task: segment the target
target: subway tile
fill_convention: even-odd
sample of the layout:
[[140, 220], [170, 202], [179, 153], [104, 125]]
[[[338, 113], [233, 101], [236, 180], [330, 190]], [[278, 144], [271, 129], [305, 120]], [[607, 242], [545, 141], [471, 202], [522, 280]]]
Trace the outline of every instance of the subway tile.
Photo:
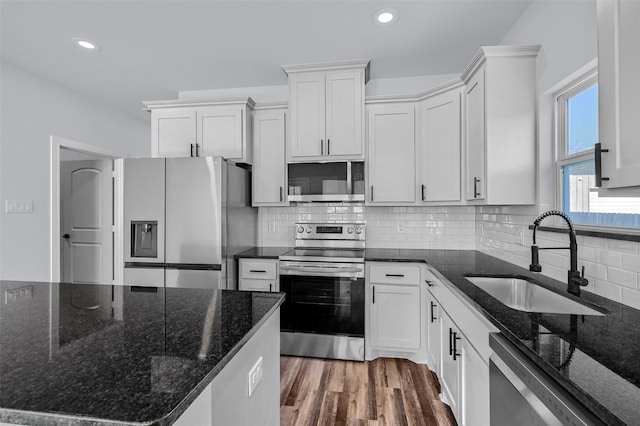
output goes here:
[[623, 253], [622, 256], [622, 268], [626, 270], [636, 272], [640, 272], [640, 255], [631, 254]]
[[594, 293], [614, 301], [621, 303], [622, 301], [622, 287], [600, 280], [594, 280], [596, 281], [590, 284], [594, 290]]
[[633, 290], [628, 288], [622, 288], [622, 303], [623, 303], [636, 309], [640, 309], [640, 291]]
[[622, 268], [622, 253], [610, 250], [604, 249], [596, 249], [595, 263], [598, 263], [609, 266], [617, 267], [618, 268]]
[[628, 253], [637, 254], [638, 252], [638, 242], [619, 240], [614, 240], [610, 239], [612, 240], [607, 240], [607, 247], [612, 250], [624, 252]]
[[637, 273], [625, 270], [612, 267], [607, 267], [607, 280], [609, 283], [616, 284], [626, 287], [634, 289], [638, 289], [637, 281], [638, 275]]

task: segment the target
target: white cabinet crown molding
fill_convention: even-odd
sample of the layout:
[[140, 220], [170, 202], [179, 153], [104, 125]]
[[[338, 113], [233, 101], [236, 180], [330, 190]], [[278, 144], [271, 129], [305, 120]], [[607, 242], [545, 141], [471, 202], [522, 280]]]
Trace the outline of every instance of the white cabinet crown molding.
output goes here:
[[425, 91], [416, 94], [394, 95], [378, 95], [365, 97], [365, 105], [370, 105], [382, 103], [415, 102], [419, 102], [431, 97], [459, 87], [463, 87], [464, 83], [460, 77], [456, 78], [433, 87]]
[[370, 59], [356, 59], [350, 60], [308, 64], [299, 64], [283, 65], [281, 66], [285, 74], [289, 75], [290, 73], [303, 72], [316, 72], [329, 71], [353, 69], [364, 69], [365, 83], [369, 81], [370, 75]]
[[158, 100], [154, 101], [143, 101], [142, 103], [146, 106], [145, 110], [180, 107], [193, 107], [204, 106], [227, 105], [247, 105], [252, 108], [254, 108], [256, 104], [252, 98], [248, 97], [229, 97], [227, 98], [213, 98], [191, 99]]
[[475, 70], [485, 62], [486, 58], [493, 57], [515, 57], [519, 56], [526, 57], [536, 57], [542, 45], [506, 45], [504, 46], [484, 46], [479, 49], [463, 72], [460, 77], [461, 80], [466, 83]]

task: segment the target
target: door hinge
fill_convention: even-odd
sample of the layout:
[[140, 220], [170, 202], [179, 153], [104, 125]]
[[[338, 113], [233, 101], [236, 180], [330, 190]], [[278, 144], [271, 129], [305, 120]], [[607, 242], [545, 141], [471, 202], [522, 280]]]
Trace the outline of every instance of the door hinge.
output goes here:
[[114, 233], [116, 232], [116, 227], [117, 226], [113, 225], [112, 226], [111, 232]]

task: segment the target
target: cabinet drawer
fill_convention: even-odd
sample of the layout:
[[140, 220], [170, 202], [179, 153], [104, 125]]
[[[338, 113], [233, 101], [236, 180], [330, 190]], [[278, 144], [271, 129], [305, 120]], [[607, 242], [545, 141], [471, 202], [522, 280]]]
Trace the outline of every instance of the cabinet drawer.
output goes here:
[[240, 259], [240, 278], [256, 279], [275, 280], [277, 276], [277, 260], [262, 260], [256, 259], [248, 260]]
[[408, 284], [415, 285], [420, 283], [420, 265], [414, 265], [385, 263], [387, 264], [376, 264], [370, 265], [369, 272], [369, 282], [373, 283]]
[[246, 278], [241, 278], [239, 284], [239, 290], [246, 291], [258, 291], [275, 292], [279, 291], [279, 286], [277, 281], [273, 280], [252, 279]]

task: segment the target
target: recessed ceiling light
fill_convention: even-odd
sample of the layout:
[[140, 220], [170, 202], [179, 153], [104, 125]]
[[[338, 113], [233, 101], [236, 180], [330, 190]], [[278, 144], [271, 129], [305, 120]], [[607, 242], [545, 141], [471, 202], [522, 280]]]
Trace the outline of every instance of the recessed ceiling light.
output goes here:
[[97, 52], [101, 50], [101, 47], [96, 43], [92, 41], [85, 38], [73, 38], [72, 40], [77, 46], [82, 47], [82, 48], [92, 52]]
[[381, 9], [375, 12], [373, 16], [373, 19], [376, 24], [383, 25], [389, 25], [397, 21], [398, 17], [398, 13], [395, 9], [386, 8], [385, 9]]

